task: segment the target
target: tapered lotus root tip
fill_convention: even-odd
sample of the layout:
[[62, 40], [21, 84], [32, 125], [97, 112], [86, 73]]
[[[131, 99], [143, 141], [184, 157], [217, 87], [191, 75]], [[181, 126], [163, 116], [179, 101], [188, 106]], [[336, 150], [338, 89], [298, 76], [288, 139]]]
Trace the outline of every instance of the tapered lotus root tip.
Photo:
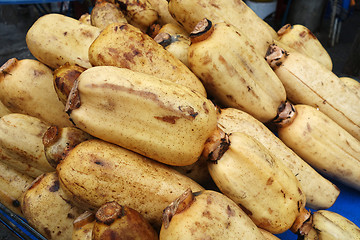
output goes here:
[[291, 24], [286, 24], [277, 31], [278, 36], [281, 36], [287, 33], [291, 30], [292, 27]]
[[165, 32], [164, 32], [157, 34], [154, 39], [156, 42], [165, 48], [171, 44], [172, 43], [172, 39], [170, 34]]
[[72, 110], [74, 110], [80, 107], [81, 104], [80, 99], [78, 88], [78, 80], [76, 80], [75, 79], [74, 84], [69, 94], [65, 107], [65, 112], [68, 114], [70, 114]]
[[55, 126], [50, 126], [45, 132], [42, 138], [42, 142], [45, 148], [46, 147], [51, 146], [53, 144], [59, 139], [60, 135], [60, 131], [59, 127]]
[[274, 118], [272, 122], [278, 127], [285, 127], [291, 124], [294, 120], [296, 118], [297, 112], [294, 106], [294, 105], [287, 101], [285, 101], [279, 105], [277, 112], [277, 116]]
[[0, 67], [0, 72], [1, 72], [0, 76], [0, 80], [2, 80], [6, 75], [10, 74], [10, 73], [13, 69], [17, 65], [18, 61], [16, 58], [12, 58], [8, 60]]
[[220, 160], [224, 153], [228, 150], [230, 146], [230, 142], [229, 135], [223, 131], [219, 128], [217, 128], [213, 133], [207, 140], [205, 143], [202, 154], [202, 157], [209, 161], [216, 163], [219, 159]]
[[205, 18], [198, 22], [189, 36], [191, 41], [191, 43], [196, 43], [205, 40], [211, 35], [214, 30], [214, 28], [211, 21], [209, 19]]
[[185, 192], [176, 199], [164, 209], [163, 213], [162, 222], [165, 229], [167, 229], [169, 226], [171, 220], [174, 215], [181, 212], [190, 207], [195, 199], [194, 195], [195, 196], [190, 188], [188, 188]]
[[282, 65], [286, 58], [287, 58], [288, 54], [286, 51], [275, 44], [271, 44], [268, 48], [265, 57], [265, 59], [271, 67], [271, 68], [275, 70], [277, 68]]
[[97, 222], [99, 222], [103, 223], [107, 225], [111, 225], [115, 220], [124, 216], [125, 215], [123, 207], [121, 205], [114, 201], [110, 202], [108, 202], [101, 206], [97, 211], [95, 215], [95, 218]]
[[312, 223], [312, 213], [304, 208], [303, 207], [300, 211], [299, 216], [298, 216], [290, 229], [292, 232], [298, 234], [299, 236], [303, 236], [308, 234], [311, 229], [313, 228]]
[[80, 74], [86, 70], [86, 68], [76, 65], [71, 65], [68, 62], [54, 70], [53, 75], [54, 77], [53, 81], [55, 90], [57, 94], [60, 101], [65, 105], [67, 100], [75, 81], [80, 75]]

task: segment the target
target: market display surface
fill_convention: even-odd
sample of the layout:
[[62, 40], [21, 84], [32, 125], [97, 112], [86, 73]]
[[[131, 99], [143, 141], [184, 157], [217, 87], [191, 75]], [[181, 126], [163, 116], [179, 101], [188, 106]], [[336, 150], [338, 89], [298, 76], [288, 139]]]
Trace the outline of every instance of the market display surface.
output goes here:
[[276, 31], [259, 17], [242, 1], [171, 0], [125, 1], [99, 0], [90, 14], [85, 14], [79, 19], [53, 13], [42, 16], [32, 25], [26, 36], [27, 46], [35, 59], [9, 59], [0, 69], [0, 220], [24, 239], [148, 239], [340, 239], [360, 239], [360, 83], [353, 79], [337, 77], [332, 71], [331, 58], [318, 40], [304, 25], [286, 25]]

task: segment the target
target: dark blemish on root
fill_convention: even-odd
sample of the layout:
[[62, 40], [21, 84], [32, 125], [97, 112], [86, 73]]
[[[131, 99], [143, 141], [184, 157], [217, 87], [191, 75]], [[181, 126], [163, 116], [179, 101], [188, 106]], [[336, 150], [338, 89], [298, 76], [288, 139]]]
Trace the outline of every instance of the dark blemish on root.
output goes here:
[[154, 118], [168, 123], [174, 124], [176, 123], [176, 119], [177, 120], [181, 117], [173, 116], [169, 116], [159, 117], [155, 116]]
[[59, 182], [60, 181], [54, 181], [54, 183], [49, 189], [50, 192], [54, 192], [58, 191], [60, 187]]

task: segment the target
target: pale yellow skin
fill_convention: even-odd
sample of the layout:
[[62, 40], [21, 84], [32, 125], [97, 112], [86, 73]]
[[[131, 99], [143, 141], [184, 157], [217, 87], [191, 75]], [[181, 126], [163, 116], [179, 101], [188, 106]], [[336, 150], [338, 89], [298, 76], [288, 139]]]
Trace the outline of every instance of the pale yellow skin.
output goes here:
[[91, 12], [91, 18], [90, 16], [91, 24], [92, 25], [99, 28], [103, 30], [107, 26], [112, 23], [127, 23], [127, 21], [123, 13], [117, 8], [115, 4], [108, 2], [105, 1], [100, 3], [96, 3], [94, 7]]
[[165, 32], [170, 34], [171, 35], [178, 34], [182, 35], [186, 37], [189, 37], [189, 33], [182, 27], [177, 24], [177, 25], [172, 23], [168, 23], [162, 26], [161, 27], [158, 33], [160, 33]]
[[282, 82], [286, 90], [288, 99], [295, 104], [303, 104], [310, 105], [321, 110], [334, 121], [345, 129], [356, 138], [360, 141], [360, 96], [355, 93], [340, 80], [333, 72], [326, 69], [323, 65], [301, 53], [295, 52], [291, 52], [283, 62], [282, 60], [282, 65], [278, 67], [274, 70], [277, 75]]
[[95, 224], [96, 219], [95, 218], [95, 214], [94, 212], [84, 211], [83, 213], [76, 218], [73, 222], [73, 227], [72, 236], [71, 240], [92, 240], [92, 234], [93, 228]]
[[288, 126], [279, 128], [278, 132], [280, 139], [303, 159], [321, 173], [337, 180], [353, 188], [360, 190], [360, 141], [356, 139], [335, 122], [323, 113], [315, 108], [307, 105], [297, 104], [295, 107], [297, 114], [293, 122]]
[[[55, 137], [53, 138], [47, 138], [49, 132], [52, 133], [53, 128], [49, 128], [47, 132], [43, 136], [43, 144], [45, 140], [44, 148], [44, 152], [47, 160], [54, 169], [60, 160], [65, 157], [68, 152], [79, 143], [93, 138], [92, 136], [76, 127], [64, 127], [66, 128], [61, 128], [56, 132], [56, 136], [50, 135]], [[56, 139], [55, 141], [52, 139]]]
[[20, 207], [20, 198], [27, 188], [31, 183], [35, 179], [25, 174], [21, 173], [17, 171], [13, 168], [6, 164], [0, 161], [0, 202], [10, 210], [16, 214], [23, 217]]
[[252, 10], [246, 5], [244, 1], [230, 0], [224, 0], [216, 1], [216, 3], [206, 0], [200, 0], [196, 1], [190, 0], [169, 0], [169, 11], [175, 19], [181, 23], [188, 32], [192, 32], [196, 24], [205, 18], [207, 18], [214, 23], [225, 22], [233, 25], [246, 35], [254, 44], [256, 51], [263, 57], [264, 57], [268, 47], [272, 42], [272, 40], [277, 38], [277, 32], [263, 20]]
[[168, 1], [166, 0], [147, 0], [150, 4], [152, 7], [152, 8], [156, 10], [158, 14], [158, 20], [159, 24], [164, 25], [169, 24], [178, 25], [176, 26], [181, 27], [179, 24], [171, 15], [168, 8]]
[[283, 43], [303, 54], [307, 55], [325, 66], [329, 70], [331, 71], [333, 66], [332, 60], [330, 56], [319, 40], [316, 37], [307, 27], [300, 24], [295, 24], [288, 28], [286, 32], [282, 34], [279, 34], [278, 41]]
[[184, 64], [184, 65], [189, 66], [188, 61], [188, 50], [191, 43], [189, 39], [185, 36], [179, 34], [173, 35], [172, 38], [174, 39], [172, 43], [166, 47], [164, 48], [172, 54]]
[[130, 69], [134, 71], [146, 73], [164, 79], [172, 81], [178, 84], [186, 86], [206, 96], [205, 88], [195, 74], [178, 59], [156, 42], [149, 36], [130, 24], [124, 24], [114, 23], [105, 28], [100, 35], [91, 46], [89, 50], [89, 57], [90, 61], [93, 66], [113, 66]]
[[230, 107], [237, 108], [249, 113], [262, 122], [266, 122], [271, 120], [277, 115], [277, 109], [281, 102], [286, 100], [286, 92], [280, 80], [262, 56], [255, 51], [252, 43], [240, 30], [233, 26], [225, 23], [218, 23], [214, 25], [214, 30], [208, 38], [202, 41], [191, 44], [188, 50], [188, 60], [190, 69], [201, 79], [208, 93], [224, 107]]
[[39, 61], [31, 59], [27, 59], [17, 60], [15, 57], [7, 61], [0, 69], [0, 101], [12, 112], [20, 113], [30, 115], [52, 124], [56, 125], [60, 127], [65, 126], [72, 126], [72, 124], [69, 120], [67, 115], [64, 110], [64, 106], [60, 100], [59, 100], [53, 85], [53, 71], [48, 67]]
[[162, 210], [189, 187], [195, 191], [204, 190], [201, 186], [189, 178], [181, 174], [169, 167], [120, 147], [100, 140], [88, 140], [76, 146], [64, 160], [58, 165], [57, 170], [61, 185], [77, 204], [94, 211], [105, 203], [111, 201], [115, 201], [139, 211], [156, 229], [161, 226]]
[[24, 159], [24, 156], [20, 156], [15, 152], [13, 150], [2, 147], [0, 147], [0, 161], [10, 166], [15, 169], [19, 172], [35, 178], [45, 172], [43, 171], [38, 169], [34, 167]]
[[61, 14], [51, 13], [39, 18], [31, 27], [28, 31], [26, 37], [26, 42], [29, 49], [33, 56], [37, 59], [50, 67], [50, 68], [55, 69], [63, 65], [67, 62], [71, 64], [77, 64], [83, 67], [87, 68], [91, 67], [88, 56], [88, 50], [91, 44], [100, 33], [101, 29], [78, 20]]
[[289, 53], [289, 52], [298, 51], [288, 45], [278, 40], [279, 39], [274, 39], [273, 41], [273, 45], [274, 44], [278, 46], [283, 49]]
[[305, 236], [304, 234], [304, 240], [319, 240], [318, 235], [315, 229], [313, 228], [311, 228]]
[[207, 163], [206, 159], [201, 157], [201, 158], [194, 163], [190, 165], [184, 166], [170, 166], [182, 174], [192, 179], [198, 183], [202, 186], [207, 189], [211, 188], [213, 184], [211, 177], [207, 168]]
[[95, 221], [88, 223], [85, 225], [78, 228], [74, 228], [71, 240], [92, 240], [92, 233], [93, 227], [95, 223]]
[[176, 214], [172, 217], [168, 228], [165, 228], [162, 224], [159, 240], [186, 240], [209, 239], [215, 240], [219, 239], [265, 239], [257, 227], [240, 207], [230, 199], [221, 193], [209, 190], [205, 190], [199, 195], [195, 196], [195, 199], [188, 208]]
[[[44, 147], [42, 141], [42, 137], [49, 125], [37, 118], [22, 114], [16, 113], [12, 113], [4, 116], [0, 119], [0, 150], [1, 161], [5, 162], [17, 170], [30, 176], [37, 177], [38, 171], [45, 172], [55, 171], [48, 162], [45, 156]], [[22, 167], [29, 166], [38, 170], [34, 172], [27, 172], [28, 169]]]
[[11, 112], [0, 100], [0, 117], [1, 117], [7, 114], [11, 113]]
[[81, 15], [79, 19], [79, 21], [85, 24], [92, 25], [91, 22], [91, 14], [87, 13], [85, 13]]
[[73, 230], [73, 222], [76, 217], [80, 215], [83, 211], [69, 203], [69, 199], [59, 186], [58, 178], [56, 172], [49, 173], [46, 173], [35, 180], [28, 190], [22, 195], [21, 208], [26, 220], [41, 234], [48, 239], [53, 239], [66, 240], [71, 239]]
[[[149, 27], [158, 20], [159, 16], [158, 17], [158, 13], [153, 7], [148, 0], [118, 0], [118, 2], [123, 4], [126, 6], [126, 10], [124, 10], [124, 14], [128, 22], [132, 25], [140, 29], [141, 31], [146, 32]], [[120, 8], [121, 10], [121, 6], [120, 4]]]
[[359, 226], [357, 226], [352, 222], [343, 216], [335, 212], [330, 211], [326, 210], [321, 210], [313, 213], [313, 221], [312, 225], [313, 227], [312, 232], [309, 236], [305, 236], [304, 240], [336, 240], [340, 239], [353, 240], [360, 240], [360, 230]]
[[288, 147], [272, 132], [264, 124], [257, 120], [249, 114], [240, 110], [232, 108], [228, 108], [226, 109], [221, 109], [221, 112], [218, 118], [219, 127], [226, 133], [238, 132], [242, 132], [254, 138], [262, 144], [273, 154], [281, 160], [283, 164], [289, 168], [299, 181], [306, 197], [306, 206], [315, 209], [326, 209], [332, 206], [339, 195], [340, 191], [334, 184], [320, 174]]
[[163, 163], [178, 166], [190, 165], [196, 161], [201, 154], [206, 140], [211, 136], [216, 127], [217, 115], [213, 103], [198, 93], [180, 85], [145, 74], [122, 68], [107, 66], [100, 66], [88, 69], [79, 76], [78, 90], [81, 101], [80, 107], [71, 111], [70, 116], [76, 126], [94, 136], [121, 146]]
[[276, 156], [272, 154], [258, 141], [246, 134], [238, 132], [230, 134], [230, 147], [220, 159], [216, 163], [210, 162], [208, 164], [209, 171], [214, 181], [219, 188], [221, 192], [245, 209], [249, 216], [257, 226], [266, 230], [274, 234], [282, 233], [290, 229], [295, 221], [300, 215], [300, 210], [305, 207], [306, 199], [300, 184], [294, 175]]
[[262, 233], [266, 240], [279, 240], [281, 239], [277, 237], [273, 234], [263, 229], [259, 228], [260, 232]]
[[349, 77], [340, 77], [340, 80], [348, 87], [360, 97], [360, 82], [353, 78]]

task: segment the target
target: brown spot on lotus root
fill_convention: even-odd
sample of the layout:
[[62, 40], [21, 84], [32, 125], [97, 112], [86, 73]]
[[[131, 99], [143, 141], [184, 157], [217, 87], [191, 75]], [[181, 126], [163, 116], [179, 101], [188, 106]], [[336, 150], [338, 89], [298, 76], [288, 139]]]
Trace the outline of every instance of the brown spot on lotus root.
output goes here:
[[95, 159], [94, 162], [96, 165], [105, 166], [105, 163], [100, 159]]
[[206, 65], [211, 63], [212, 62], [212, 58], [207, 54], [204, 56], [203, 56], [201, 60], [203, 65]]
[[116, 106], [116, 103], [111, 99], [107, 99], [105, 103], [99, 103], [100, 109], [106, 110], [110, 112], [114, 111]]
[[121, 31], [122, 30], [127, 30], [128, 28], [129, 27], [125, 24], [124, 24], [119, 27]]
[[192, 118], [196, 118], [196, 117], [198, 114], [198, 112], [195, 112], [194, 108], [190, 106], [179, 106], [179, 110], [182, 112], [188, 113]]
[[204, 109], [206, 114], [210, 113], [209, 112], [209, 110], [205, 101], [203, 104], [203, 109]]
[[97, 60], [98, 58], [99, 62], [104, 62], [104, 57], [101, 53], [97, 55]]
[[235, 216], [235, 211], [232, 209], [231, 208], [228, 204], [227, 206], [227, 209], [226, 210], [228, 217], [232, 217]]
[[244, 2], [240, 0], [236, 0], [235, 4], [236, 2], [236, 5], [239, 5], [243, 8], [245, 4], [242, 3]]
[[231, 223], [232, 222], [228, 221], [225, 223], [225, 228], [228, 229], [230, 227]]
[[274, 181], [275, 180], [271, 177], [269, 178], [268, 179], [266, 185], [272, 185], [272, 184]]
[[212, 204], [212, 198], [210, 194], [207, 198], [207, 203], [208, 205]]
[[88, 31], [89, 30], [85, 30], [81, 32], [82, 36], [83, 34], [84, 36], [92, 39], [93, 37], [93, 36], [92, 32]]
[[306, 127], [307, 131], [310, 132], [312, 131], [311, 125], [308, 123], [307, 122]]
[[307, 35], [306, 32], [307, 31], [303, 31], [299, 33], [299, 36], [303, 38]]
[[225, 67], [227, 71], [227, 74], [231, 77], [236, 75], [236, 71], [232, 65], [222, 56], [220, 55], [218, 59], [219, 59], [219, 60]]
[[203, 216], [211, 220], [212, 219], [211, 212], [210, 212], [206, 210], [206, 211], [203, 212], [202, 215]]
[[286, 195], [284, 191], [282, 190], [281, 189], [281, 193], [283, 193], [283, 197], [286, 198]]
[[174, 116], [166, 116], [160, 117], [154, 116], [154, 118], [168, 123], [175, 124], [177, 119], [181, 118], [180, 117]]
[[49, 239], [51, 239], [51, 231], [46, 227], [42, 230], [44, 230], [45, 236]]
[[35, 77], [37, 77], [45, 74], [45, 72], [41, 70], [34, 69], [33, 73]]
[[216, 4], [212, 2], [210, 2], [210, 5], [214, 7], [215, 8], [220, 9], [220, 7]]
[[111, 56], [115, 56], [119, 55], [119, 51], [115, 48], [108, 48], [108, 51]]

